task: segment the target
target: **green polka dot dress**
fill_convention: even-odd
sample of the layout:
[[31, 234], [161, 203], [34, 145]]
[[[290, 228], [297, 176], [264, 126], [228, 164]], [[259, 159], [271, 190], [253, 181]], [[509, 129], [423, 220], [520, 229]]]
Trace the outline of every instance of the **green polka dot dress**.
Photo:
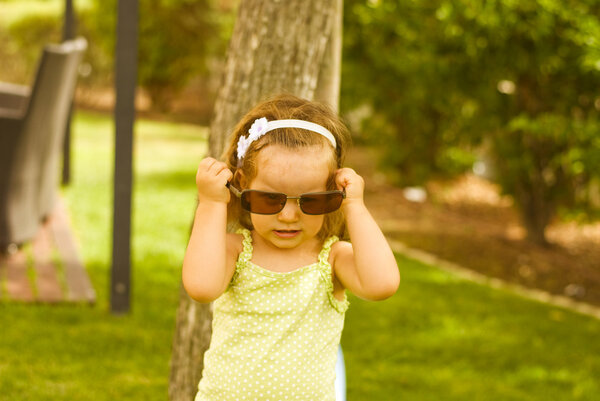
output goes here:
[[250, 231], [239, 230], [243, 237], [243, 250], [239, 255], [234, 276], [226, 292], [214, 302], [213, 319], [213, 332], [209, 350], [205, 354], [203, 374], [195, 401], [239, 401], [243, 400], [278, 401], [292, 400], [315, 401], [335, 401], [335, 364], [348, 301], [345, 296], [343, 302], [334, 297], [330, 265], [328, 261], [331, 245], [339, 239], [334, 236], [326, 240], [316, 263], [285, 273], [269, 271], [251, 262], [253, 248]]

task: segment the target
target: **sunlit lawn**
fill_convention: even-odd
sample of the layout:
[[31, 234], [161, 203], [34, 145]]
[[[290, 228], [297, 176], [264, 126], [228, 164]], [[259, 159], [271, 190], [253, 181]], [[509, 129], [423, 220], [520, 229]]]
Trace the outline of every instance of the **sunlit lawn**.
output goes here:
[[600, 400], [600, 341], [600, 321], [520, 298], [514, 295], [467, 282], [434, 268], [400, 257], [403, 280], [398, 295], [381, 303], [368, 303], [355, 300], [348, 312], [342, 343], [345, 348], [348, 368], [350, 400]]
[[[65, 9], [65, 0], [0, 0], [0, 23], [8, 25], [17, 20], [30, 15], [51, 15], [61, 19]], [[74, 5], [78, 11], [88, 8], [94, 3], [89, 0], [74, 0]]]
[[[194, 177], [196, 165], [205, 151], [205, 129], [187, 125], [142, 121], [137, 124], [135, 162], [132, 312], [126, 315], [114, 316], [109, 313], [108, 282], [110, 273], [113, 142], [113, 127], [110, 117], [80, 112], [74, 122], [73, 183], [64, 192], [82, 255], [98, 295], [98, 303], [95, 307], [66, 305], [59, 306], [0, 304], [0, 400], [166, 400], [170, 352], [180, 280], [180, 267], [195, 203]], [[342, 341], [346, 358], [349, 400], [598, 400], [600, 393], [600, 321], [460, 280], [443, 271], [398, 257], [403, 279], [399, 293], [387, 301], [376, 303], [365, 302], [352, 297]]]

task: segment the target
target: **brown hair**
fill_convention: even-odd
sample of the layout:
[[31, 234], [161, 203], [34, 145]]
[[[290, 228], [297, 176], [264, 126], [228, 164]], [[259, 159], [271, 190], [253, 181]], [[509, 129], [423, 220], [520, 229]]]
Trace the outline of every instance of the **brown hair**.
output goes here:
[[[327, 185], [329, 189], [335, 189], [334, 171], [343, 166], [346, 151], [350, 143], [350, 135], [345, 125], [331, 108], [324, 104], [310, 101], [288, 94], [281, 94], [261, 102], [246, 114], [237, 125], [230, 137], [230, 144], [222, 156], [233, 174], [231, 184], [240, 189], [240, 171], [249, 183], [256, 177], [258, 168], [256, 161], [260, 150], [270, 145], [280, 145], [290, 148], [298, 148], [319, 145], [332, 149], [332, 156], [330, 166], [330, 178]], [[318, 124], [329, 130], [335, 138], [337, 145], [335, 151], [325, 137], [307, 130], [295, 128], [281, 128], [273, 130], [250, 144], [240, 167], [238, 167], [237, 146], [240, 136], [248, 136], [248, 131], [255, 120], [264, 117], [269, 121], [285, 119], [300, 119]], [[343, 213], [339, 210], [325, 215], [323, 226], [317, 236], [322, 240], [331, 235], [343, 236], [345, 228]], [[228, 223], [232, 229], [240, 225], [248, 229], [253, 229], [249, 212], [242, 209], [238, 198], [232, 195], [228, 208]]]

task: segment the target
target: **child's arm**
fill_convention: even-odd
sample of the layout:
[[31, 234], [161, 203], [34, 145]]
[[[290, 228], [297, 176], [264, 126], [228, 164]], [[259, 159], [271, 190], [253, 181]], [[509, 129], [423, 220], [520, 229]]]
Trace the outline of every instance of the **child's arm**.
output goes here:
[[205, 158], [200, 162], [196, 177], [199, 198], [190, 239], [184, 257], [182, 274], [183, 284], [190, 297], [200, 302], [210, 302], [219, 297], [226, 289], [234, 273], [237, 246], [240, 242], [236, 235], [226, 233], [227, 219], [227, 205], [230, 194], [225, 185], [232, 175], [226, 164], [211, 158]]
[[382, 232], [366, 207], [363, 200], [364, 180], [353, 170], [346, 167], [337, 171], [336, 180], [338, 187], [346, 189], [346, 198], [342, 206], [350, 236], [351, 243], [345, 242], [336, 243], [332, 253], [334, 274], [343, 286], [359, 297], [371, 300], [379, 300], [387, 298], [394, 294], [399, 286], [400, 278], [399, 270], [394, 256]]

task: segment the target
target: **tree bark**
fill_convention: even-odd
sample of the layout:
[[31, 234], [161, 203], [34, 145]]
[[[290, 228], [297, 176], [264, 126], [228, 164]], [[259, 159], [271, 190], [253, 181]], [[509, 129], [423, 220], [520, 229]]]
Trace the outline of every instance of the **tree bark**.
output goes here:
[[553, 202], [545, 196], [548, 191], [540, 177], [539, 179], [524, 179], [525, 182], [519, 183], [515, 194], [515, 198], [521, 213], [521, 218], [527, 233], [527, 239], [537, 245], [546, 247], [550, 245], [545, 234], [546, 228], [549, 224], [554, 212]]
[[176, 320], [176, 328], [173, 343], [171, 361], [171, 372], [169, 384], [169, 399], [173, 401], [193, 400], [196, 393], [197, 385], [201, 377], [204, 353], [208, 347], [211, 338], [212, 304], [201, 304], [192, 300], [181, 285], [179, 303]]
[[221, 88], [215, 104], [214, 118], [210, 128], [209, 152], [213, 155], [221, 154], [228, 136], [236, 124], [251, 107], [268, 95], [281, 92], [288, 92], [307, 99], [314, 99], [320, 72], [325, 56], [327, 47], [336, 18], [337, 0], [289, 0], [285, 1], [265, 0], [246, 0], [241, 3], [233, 35], [231, 40]]
[[342, 48], [343, 28], [343, 0], [334, 0], [332, 5], [334, 8], [334, 13], [333, 24], [323, 59], [315, 92], [314, 99], [321, 102], [327, 103], [337, 112], [339, 109], [339, 100], [341, 81]]
[[[209, 155], [219, 157], [227, 143], [229, 134], [244, 114], [259, 101], [272, 94], [287, 92], [308, 99], [314, 99], [330, 103], [337, 111], [341, 57], [341, 17], [343, 0], [245, 0], [241, 3], [230, 44], [221, 87], [215, 103], [214, 116], [210, 126]], [[178, 309], [171, 364], [171, 375], [169, 387], [169, 400], [174, 401], [193, 401], [203, 368], [203, 356], [210, 343], [212, 311], [211, 305], [195, 303], [182, 289]]]

